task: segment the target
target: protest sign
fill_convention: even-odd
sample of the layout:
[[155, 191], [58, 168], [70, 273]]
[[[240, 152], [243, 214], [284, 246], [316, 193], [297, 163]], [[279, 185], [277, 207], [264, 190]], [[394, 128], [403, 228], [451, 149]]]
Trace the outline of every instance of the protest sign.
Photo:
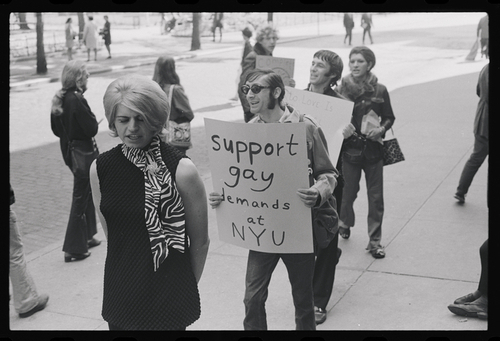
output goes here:
[[313, 252], [311, 209], [306, 207], [297, 194], [298, 188], [309, 188], [309, 181], [305, 123], [277, 124], [247, 124], [221, 121], [205, 118], [205, 125], [214, 192], [220, 193], [224, 198], [216, 211], [219, 236], [222, 241], [256, 251], [275, 253], [308, 253]]
[[300, 90], [287, 86], [285, 86], [286, 92], [284, 101], [299, 112], [311, 116], [317, 120], [325, 135], [327, 141], [330, 158], [335, 166], [339, 155], [343, 140], [342, 130], [351, 120], [354, 102], [308, 91]]
[[267, 56], [261, 55], [257, 55], [256, 64], [256, 69], [270, 69], [272, 70], [281, 76], [284, 83], [287, 87], [290, 83], [290, 79], [294, 78], [293, 77], [294, 71], [294, 65], [295, 59]]

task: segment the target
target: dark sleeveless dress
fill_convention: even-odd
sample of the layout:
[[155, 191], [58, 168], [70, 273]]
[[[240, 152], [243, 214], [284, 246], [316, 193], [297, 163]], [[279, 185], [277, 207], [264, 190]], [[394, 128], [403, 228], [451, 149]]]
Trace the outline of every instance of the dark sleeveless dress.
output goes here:
[[[145, 188], [143, 172], [123, 155], [120, 144], [118, 146], [100, 155], [97, 160], [97, 166], [101, 195], [100, 209], [106, 221], [108, 230], [107, 253], [104, 275], [104, 286], [102, 316], [108, 323], [127, 330], [170, 330], [183, 329], [198, 319], [200, 315], [200, 298], [189, 256], [189, 250], [186, 246], [184, 254], [170, 247], [168, 256], [155, 273], [154, 269], [149, 237], [145, 221]], [[174, 181], [178, 163], [183, 156], [173, 148], [162, 142], [160, 148], [162, 157]]]

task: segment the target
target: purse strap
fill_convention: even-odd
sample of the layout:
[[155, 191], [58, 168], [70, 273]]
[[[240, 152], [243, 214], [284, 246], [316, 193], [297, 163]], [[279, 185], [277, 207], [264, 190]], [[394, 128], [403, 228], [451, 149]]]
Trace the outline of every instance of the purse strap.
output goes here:
[[175, 84], [171, 84], [171, 86], [169, 88], [169, 92], [168, 96], [169, 100], [169, 106], [171, 107], [172, 102], [173, 90], [175, 86]]

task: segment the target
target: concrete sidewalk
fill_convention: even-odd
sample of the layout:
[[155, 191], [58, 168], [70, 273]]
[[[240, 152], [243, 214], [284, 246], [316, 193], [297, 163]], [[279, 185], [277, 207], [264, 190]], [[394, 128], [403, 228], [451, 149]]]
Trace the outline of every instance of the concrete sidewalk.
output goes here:
[[[391, 100], [399, 122], [397, 134], [407, 161], [385, 168], [385, 196], [386, 208], [382, 242], [386, 246], [387, 258], [375, 261], [364, 249], [367, 242], [365, 219], [367, 212], [366, 191], [363, 184], [355, 208], [359, 221], [349, 240], [340, 240], [339, 245], [343, 251], [337, 270], [335, 286], [328, 308], [328, 319], [317, 330], [487, 330], [487, 322], [471, 318], [462, 318], [452, 314], [446, 308], [454, 299], [476, 289], [480, 273], [479, 247], [488, 236], [488, 212], [486, 206], [486, 185], [487, 169], [484, 165], [476, 175], [465, 205], [458, 205], [452, 197], [463, 165], [471, 151], [472, 139], [471, 129], [474, 109], [477, 102], [473, 87], [477, 74], [466, 75], [400, 89], [391, 93]], [[102, 282], [106, 248], [104, 244], [91, 250], [93, 255], [83, 262], [63, 263], [60, 241], [28, 255], [29, 267], [39, 291], [51, 294], [46, 310], [21, 320], [10, 306], [10, 329], [15, 330], [107, 330], [107, 325], [100, 315], [102, 300]], [[199, 284], [202, 301], [202, 317], [187, 330], [242, 330], [244, 280], [247, 251], [218, 240], [214, 210], [209, 210], [209, 218], [211, 245], [204, 274]], [[269, 330], [294, 330], [294, 310], [285, 267], [280, 263], [274, 273], [267, 305]], [[204, 181], [208, 193], [212, 189], [211, 180], [208, 176]], [[454, 129], [448, 129], [450, 120], [455, 120]], [[105, 239], [100, 230], [97, 237]], [[461, 96], [455, 96], [461, 87]]]
[[[355, 206], [358, 222], [349, 240], [340, 240], [339, 245], [344, 252], [338, 266], [334, 290], [328, 308], [328, 319], [317, 330], [371, 331], [375, 330], [460, 331], [486, 331], [489, 323], [477, 319], [457, 317], [446, 308], [455, 298], [476, 290], [480, 272], [479, 247], [488, 235], [488, 212], [486, 206], [486, 188], [487, 168], [484, 164], [474, 179], [465, 205], [456, 204], [453, 196], [462, 168], [470, 153], [473, 142], [472, 127], [477, 100], [475, 89], [478, 72], [462, 74], [416, 85], [400, 83], [402, 87], [389, 93], [396, 117], [396, 133], [407, 161], [385, 168], [384, 187], [386, 208], [382, 243], [386, 246], [387, 258], [375, 261], [364, 249], [367, 243], [366, 222], [367, 207], [366, 192], [363, 181]], [[71, 331], [76, 330], [109, 330], [100, 314], [102, 299], [102, 282], [106, 248], [104, 244], [91, 250], [93, 255], [83, 262], [63, 263], [61, 236], [48, 236], [46, 245], [28, 254], [27, 261], [40, 293], [49, 293], [50, 299], [46, 309], [26, 319], [19, 319], [10, 303], [10, 329], [14, 331], [31, 330]], [[202, 317], [187, 329], [193, 331], [216, 330], [241, 330], [244, 313], [243, 298], [247, 251], [222, 242], [218, 238], [214, 211], [209, 209], [209, 220], [211, 244], [204, 274], [199, 285], [202, 302]], [[294, 310], [286, 270], [280, 262], [273, 276], [267, 306], [269, 330], [294, 330]], [[49, 189], [56, 189], [60, 182], [71, 180], [53, 177], [51, 169], [61, 163], [60, 154], [46, 148], [59, 148], [54, 144], [25, 152], [26, 162], [30, 162], [30, 156], [38, 153], [57, 156], [57, 160], [45, 159], [36, 171], [46, 175], [42, 180]], [[305, 25], [288, 30], [281, 29], [281, 41], [315, 36], [317, 27]], [[231, 38], [227, 34], [228, 45], [204, 50], [198, 53], [218, 53], [226, 49], [241, 49], [241, 38], [238, 33]], [[207, 159], [194, 160], [200, 170], [208, 193], [212, 188]], [[37, 204], [50, 212], [65, 224], [68, 212], [61, 212], [49, 202]], [[117, 143], [104, 132], [96, 137], [102, 152]], [[204, 130], [202, 126], [196, 128], [194, 148], [206, 149]], [[32, 79], [19, 77], [14, 82], [11, 76], [11, 87], [35, 85]], [[132, 49], [122, 65], [138, 63], [143, 56], [134, 55]], [[105, 61], [98, 62], [93, 72], [109, 68]], [[66, 56], [54, 57], [54, 65], [64, 64]], [[157, 57], [150, 57], [141, 62], [154, 63]], [[343, 31], [341, 23], [332, 23], [339, 31]], [[36, 235], [43, 236], [45, 231], [35, 231]], [[97, 238], [105, 239], [100, 229]], [[185, 50], [180, 49], [178, 56], [182, 56]], [[398, 20], [404, 29], [401, 15]], [[40, 190], [33, 184], [33, 192]], [[27, 171], [22, 166], [17, 172]], [[384, 30], [382, 23], [376, 29]], [[123, 51], [132, 47], [123, 45]], [[21, 220], [23, 212], [17, 212]]]

